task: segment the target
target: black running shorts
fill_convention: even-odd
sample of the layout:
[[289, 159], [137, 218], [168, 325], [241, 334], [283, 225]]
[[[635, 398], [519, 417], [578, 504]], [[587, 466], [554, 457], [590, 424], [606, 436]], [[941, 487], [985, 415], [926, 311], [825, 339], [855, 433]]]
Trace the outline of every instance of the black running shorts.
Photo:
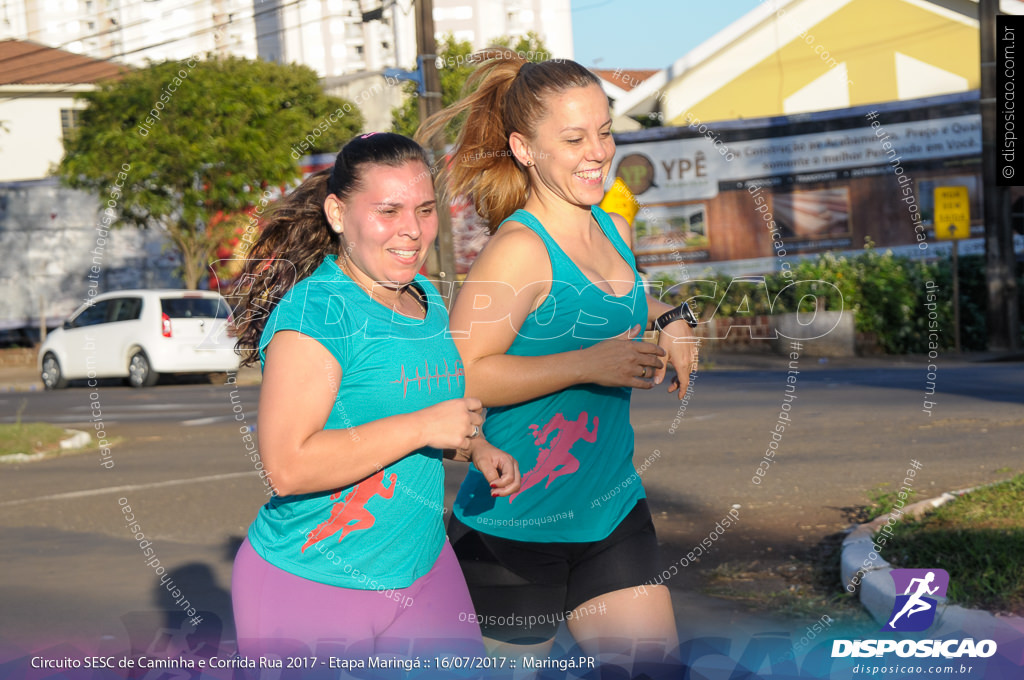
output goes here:
[[[554, 638], [559, 623], [581, 604], [607, 593], [648, 583], [660, 574], [657, 538], [646, 499], [640, 499], [618, 526], [604, 540], [593, 542], [538, 543], [503, 539], [472, 529], [453, 516], [448, 525], [448, 536], [465, 575], [481, 629], [486, 637], [516, 644], [534, 644]], [[598, 610], [591, 613], [589, 607], [578, 613], [582, 616], [602, 614]]]

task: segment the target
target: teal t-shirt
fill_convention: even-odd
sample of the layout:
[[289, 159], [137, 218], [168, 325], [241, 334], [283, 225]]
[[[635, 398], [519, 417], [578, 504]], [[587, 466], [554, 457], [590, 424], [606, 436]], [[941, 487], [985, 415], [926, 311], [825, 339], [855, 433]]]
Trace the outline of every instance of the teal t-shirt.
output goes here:
[[[443, 508], [444, 500], [442, 452], [422, 447], [354, 485], [330, 491], [273, 498], [261, 508], [247, 535], [256, 552], [270, 563], [293, 574], [325, 584], [365, 590], [381, 590], [407, 587], [431, 569], [444, 544]], [[296, 284], [273, 309], [260, 339], [261, 363], [267, 346], [277, 331], [295, 330], [320, 342], [341, 365], [342, 375], [335, 402], [324, 428], [349, 431], [341, 443], [358, 440], [362, 424], [395, 415], [417, 411], [440, 402], [464, 396], [464, 367], [448, 332], [448, 318], [443, 299], [429, 281], [418, 275], [414, 283], [427, 297], [426, 319], [407, 318], [377, 303], [339, 268], [332, 254], [310, 276]]]
[[[454, 513], [460, 521], [481, 532], [512, 540], [532, 542], [589, 542], [605, 539], [645, 493], [632, 463], [634, 435], [629, 419], [631, 389], [582, 384], [522, 403], [488, 409], [484, 430], [488, 441], [516, 457], [522, 476], [522, 488], [511, 497], [491, 498], [489, 484], [472, 466], [455, 500]], [[620, 298], [603, 291], [587, 279], [533, 215], [521, 209], [505, 220], [520, 222], [538, 234], [546, 245], [552, 268], [551, 292], [541, 305], [528, 315], [506, 354], [521, 356], [539, 356], [582, 349], [626, 332], [635, 325], [646, 326], [647, 304], [643, 282], [635, 271], [635, 260], [607, 213], [595, 206], [591, 212], [607, 238], [634, 270], [633, 290]]]

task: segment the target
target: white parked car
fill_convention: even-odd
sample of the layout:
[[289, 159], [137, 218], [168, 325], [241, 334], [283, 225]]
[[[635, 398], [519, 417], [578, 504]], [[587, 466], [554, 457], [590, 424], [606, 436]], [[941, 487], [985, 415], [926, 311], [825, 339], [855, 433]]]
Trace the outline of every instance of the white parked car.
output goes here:
[[230, 309], [225, 299], [216, 292], [183, 290], [122, 290], [100, 294], [74, 312], [62, 326], [49, 333], [39, 352], [38, 365], [42, 381], [47, 390], [64, 388], [74, 379], [125, 377], [134, 388], [154, 385], [161, 374], [218, 373], [238, 370], [240, 358], [234, 351], [235, 339], [230, 332]]

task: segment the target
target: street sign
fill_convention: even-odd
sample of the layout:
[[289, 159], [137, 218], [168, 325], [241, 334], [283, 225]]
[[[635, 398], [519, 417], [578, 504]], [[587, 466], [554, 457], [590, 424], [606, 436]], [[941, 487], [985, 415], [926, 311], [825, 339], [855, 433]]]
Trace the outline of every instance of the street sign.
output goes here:
[[934, 190], [934, 217], [935, 239], [940, 240], [954, 240], [968, 238], [970, 234], [970, 216], [968, 190], [966, 186], [937, 186]]

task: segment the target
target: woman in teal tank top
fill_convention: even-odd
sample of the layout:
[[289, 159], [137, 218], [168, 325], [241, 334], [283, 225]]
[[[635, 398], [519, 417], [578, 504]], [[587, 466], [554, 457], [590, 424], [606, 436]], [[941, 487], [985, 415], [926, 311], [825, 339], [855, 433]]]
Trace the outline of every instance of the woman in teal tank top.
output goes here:
[[467, 588], [444, 532], [442, 449], [483, 469], [496, 498], [520, 488], [515, 460], [478, 437], [483, 420], [478, 399], [464, 397], [464, 368], [449, 334], [444, 299], [418, 272], [438, 231], [432, 178], [422, 148], [402, 135], [373, 133], [354, 139], [341, 150], [331, 171], [314, 174], [277, 204], [253, 249], [240, 281], [248, 287], [239, 315], [239, 347], [247, 363], [260, 362], [263, 370], [258, 419], [260, 465], [274, 495], [259, 510], [233, 563], [232, 596], [239, 649], [244, 656], [323, 656], [365, 659], [383, 653], [415, 658], [457, 653], [471, 654], [483, 647], [478, 626], [463, 614], [470, 605]]
[[[662, 384], [669, 363], [678, 373], [667, 389], [682, 399], [697, 358], [691, 329], [670, 306], [646, 296], [630, 249], [632, 232], [623, 218], [598, 209], [615, 151], [608, 102], [595, 75], [573, 61], [526, 62], [505, 50], [481, 62], [466, 85], [471, 95], [426, 122], [418, 136], [424, 140], [463, 120], [444, 180], [449, 195], [468, 195], [492, 229], [491, 239], [473, 266], [452, 310], [452, 330], [466, 369], [467, 393], [480, 398], [489, 411], [484, 430], [491, 442], [515, 456], [522, 472], [522, 489], [506, 498], [490, 498], [484, 478], [472, 468], [458, 494], [448, 530], [492, 650], [546, 654], [560, 619], [587, 653], [600, 653], [602, 638], [660, 639], [670, 659], [679, 647], [668, 588], [648, 586], [642, 598], [633, 590], [659, 573], [657, 544], [642, 484], [632, 464], [634, 436], [629, 421], [630, 391]], [[664, 330], [657, 344], [641, 342], [638, 334], [651, 325]], [[663, 661], [637, 654], [636, 663]]]

